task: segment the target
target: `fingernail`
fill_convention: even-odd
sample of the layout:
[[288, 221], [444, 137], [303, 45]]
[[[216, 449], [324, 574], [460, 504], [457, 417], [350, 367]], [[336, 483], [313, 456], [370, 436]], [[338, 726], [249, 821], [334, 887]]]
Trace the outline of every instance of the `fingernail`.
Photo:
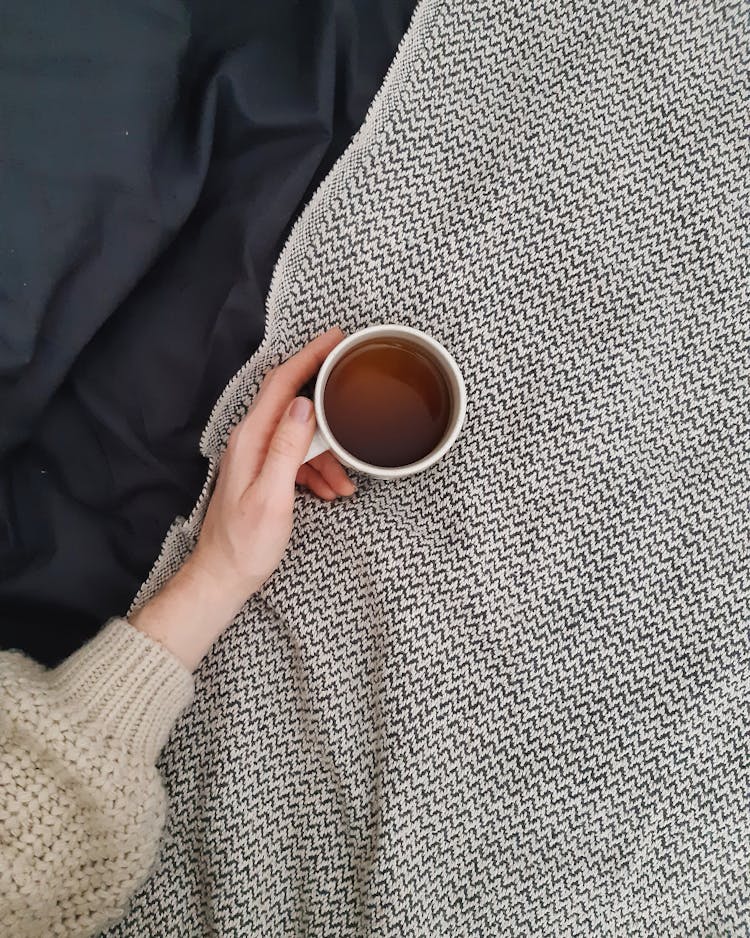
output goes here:
[[312, 403], [309, 399], [302, 397], [296, 397], [292, 403], [289, 412], [291, 418], [301, 423], [306, 423], [312, 415], [313, 408]]

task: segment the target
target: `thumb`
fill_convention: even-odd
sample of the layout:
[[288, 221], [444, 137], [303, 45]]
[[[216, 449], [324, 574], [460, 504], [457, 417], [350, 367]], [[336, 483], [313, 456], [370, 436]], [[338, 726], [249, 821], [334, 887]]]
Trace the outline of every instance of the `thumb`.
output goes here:
[[315, 430], [314, 409], [311, 401], [303, 397], [296, 397], [285, 411], [270, 442], [265, 460], [258, 479], [267, 492], [287, 496], [294, 488], [295, 478], [310, 445]]

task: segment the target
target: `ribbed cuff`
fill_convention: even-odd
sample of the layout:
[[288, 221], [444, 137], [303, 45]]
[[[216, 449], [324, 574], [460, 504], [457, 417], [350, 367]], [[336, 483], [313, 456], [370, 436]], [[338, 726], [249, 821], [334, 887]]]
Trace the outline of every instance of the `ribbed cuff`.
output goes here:
[[149, 763], [155, 762], [181, 712], [190, 704], [193, 694], [193, 678], [184, 666], [167, 650], [123, 619], [113, 619], [93, 639], [49, 673], [50, 686], [58, 693], [64, 706], [78, 714], [97, 731], [119, 739], [132, 751], [143, 756]]

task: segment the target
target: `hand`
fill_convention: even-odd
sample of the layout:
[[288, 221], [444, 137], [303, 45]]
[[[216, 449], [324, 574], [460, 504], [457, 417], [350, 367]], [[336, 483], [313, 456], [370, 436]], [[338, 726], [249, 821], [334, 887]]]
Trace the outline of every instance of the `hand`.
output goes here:
[[165, 645], [192, 670], [247, 599], [277, 569], [292, 531], [295, 480], [328, 501], [356, 490], [342, 467], [330, 453], [324, 453], [309, 464], [301, 465], [315, 430], [312, 402], [295, 394], [316, 373], [326, 356], [345, 335], [336, 328], [322, 335], [268, 374], [248, 414], [231, 434], [196, 547], [189, 558], [161, 592], [131, 618], [131, 623]]
[[295, 478], [326, 499], [352, 494], [356, 489], [341, 466], [329, 452], [316, 459], [316, 466], [301, 465], [313, 436], [315, 425], [312, 401], [294, 396], [299, 388], [315, 374], [330, 351], [344, 336], [336, 329], [325, 333], [266, 376], [259, 394], [248, 413], [231, 435], [221, 466], [217, 482], [191, 562], [196, 569], [201, 569], [232, 595], [240, 606], [275, 570], [287, 546], [292, 528]]

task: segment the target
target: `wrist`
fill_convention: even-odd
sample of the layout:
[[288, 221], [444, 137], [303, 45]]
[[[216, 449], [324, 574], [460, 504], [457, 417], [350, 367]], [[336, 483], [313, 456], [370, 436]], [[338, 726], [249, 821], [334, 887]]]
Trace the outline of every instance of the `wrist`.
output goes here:
[[238, 613], [249, 594], [224, 578], [212, 575], [211, 571], [191, 556], [166, 584], [160, 592], [130, 618], [131, 624], [158, 642], [168, 650], [190, 670], [194, 670], [216, 640]]
[[248, 582], [248, 578], [235, 575], [229, 565], [213, 563], [209, 552], [203, 552], [199, 543], [175, 576], [184, 580], [186, 586], [202, 604], [233, 619], [247, 600], [263, 583]]

